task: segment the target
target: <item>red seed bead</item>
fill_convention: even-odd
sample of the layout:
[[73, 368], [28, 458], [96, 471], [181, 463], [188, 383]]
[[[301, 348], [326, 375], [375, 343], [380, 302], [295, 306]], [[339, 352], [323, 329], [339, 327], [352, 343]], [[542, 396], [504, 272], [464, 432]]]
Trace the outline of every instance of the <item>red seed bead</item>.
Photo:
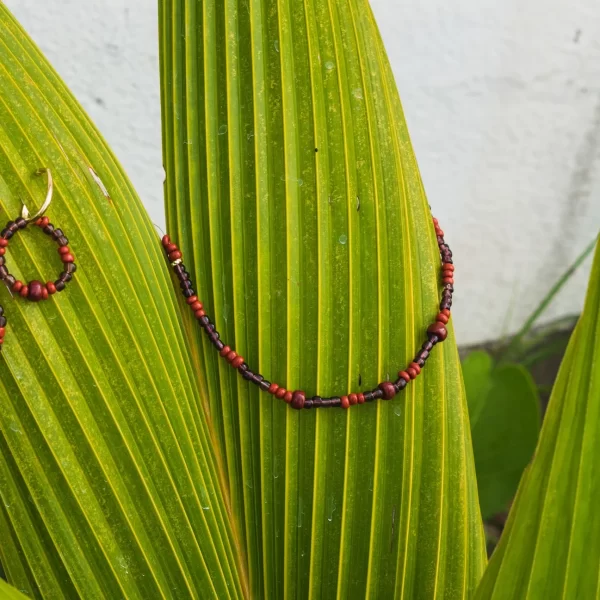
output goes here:
[[56, 293], [56, 288], [54, 283], [49, 281], [49, 282], [46, 283], [46, 288], [49, 294], [52, 295], [55, 293]]
[[275, 396], [279, 399], [283, 399], [287, 391], [284, 387], [280, 387], [275, 393]]
[[45, 228], [50, 222], [49, 218], [47, 216], [43, 216], [41, 222], [40, 227], [43, 228]]
[[450, 318], [451, 313], [449, 309], [444, 309], [440, 311], [440, 312], [449, 318]]
[[352, 393], [348, 395], [348, 400], [349, 398], [350, 405], [354, 405], [358, 403], [358, 398], [356, 393]]
[[194, 312], [196, 318], [199, 319], [204, 316], [205, 316], [205, 311], [202, 309], [200, 309], [196, 311], [195, 310], [195, 314]]
[[227, 355], [225, 358], [229, 363], [233, 363], [231, 362], [238, 356], [237, 353], [233, 350], [231, 350]]
[[0, 338], [0, 344], [1, 346], [4, 342], [4, 338]]
[[357, 393], [357, 399], [359, 404], [363, 404], [365, 402], [365, 398], [363, 393], [359, 393], [358, 395]]
[[165, 246], [165, 249], [168, 254], [169, 254], [176, 251], [179, 251], [179, 249], [177, 245], [172, 243], [170, 243]]
[[442, 264], [442, 268], [443, 270], [454, 271], [455, 269], [455, 268], [454, 264], [450, 263], [444, 263]]
[[407, 382], [409, 382], [411, 379], [410, 375], [405, 371], [399, 371], [398, 374], [399, 377], [403, 379]]
[[238, 355], [231, 363], [233, 367], [237, 369], [238, 368], [245, 362], [245, 359], [241, 356]]
[[449, 319], [448, 318], [445, 314], [441, 313], [439, 313], [436, 318], [436, 321], [438, 321], [444, 324], [447, 324]]
[[454, 281], [452, 277], [444, 277], [442, 280], [443, 283], [446, 284], [454, 284]]
[[391, 382], [383, 382], [379, 384], [379, 389], [381, 389], [383, 393], [383, 398], [387, 400], [392, 399], [395, 395], [396, 392], [394, 386]]
[[5, 255], [6, 249], [4, 247], [0, 247], [0, 256], [1, 256]]
[[13, 292], [19, 293], [22, 288], [24, 284], [19, 280], [18, 280], [13, 284], [12, 289]]
[[304, 392], [300, 390], [297, 390], [293, 392], [291, 400], [291, 407], [297, 410], [303, 409], [305, 402], [305, 396]]
[[58, 249], [58, 253], [62, 255], [62, 254], [66, 254], [70, 252], [70, 250], [68, 246], [60, 246]]
[[277, 390], [279, 389], [279, 385], [277, 383], [273, 382], [270, 386], [268, 390], [268, 393], [272, 394], [276, 394]]
[[349, 397], [344, 395], [345, 396], [341, 396], [341, 407], [345, 409], [349, 408], [350, 404], [349, 399]]
[[434, 217], [432, 218], [433, 220], [434, 225], [436, 225], [436, 227], [439, 223], [438, 219]]
[[27, 287], [28, 291], [27, 297], [30, 301], [35, 302], [39, 302], [43, 297], [43, 285], [40, 281], [32, 280]]
[[186, 299], [186, 302], [190, 305], [194, 304], [198, 299], [199, 298], [195, 295], [192, 296]]
[[442, 277], [445, 278], [452, 278], [454, 273], [451, 271], [447, 270], [443, 270], [442, 273]]
[[48, 288], [47, 290], [46, 286], [43, 286], [42, 291], [42, 300], [47, 300], [49, 295]]
[[2, 337], [3, 338], [5, 334], [5, 328], [3, 327], [1, 328], [0, 329], [0, 337]]
[[74, 261], [75, 260], [73, 255], [69, 253], [65, 254], [63, 254], [61, 255], [61, 259], [63, 263], [73, 263]]
[[291, 391], [287, 391], [286, 389], [286, 392], [283, 397], [284, 402], [288, 403], [288, 404], [292, 402], [293, 394]]
[[223, 358], [224, 357], [231, 351], [231, 348], [230, 347], [226, 345], [221, 349], [220, 354]]
[[0, 238], [0, 247], [5, 248], [9, 245], [9, 241], [8, 240], [4, 238]]
[[407, 372], [411, 378], [411, 379], [415, 379], [417, 375], [416, 371], [412, 368], [410, 367], [406, 369]]
[[169, 253], [168, 257], [171, 262], [173, 262], [177, 260], [182, 258], [182, 253], [179, 251], [175, 251], [170, 253]]
[[413, 362], [410, 364], [410, 368], [414, 369], [417, 375], [419, 375], [421, 371], [421, 367], [415, 362]]
[[439, 341], [444, 341], [447, 336], [447, 330], [444, 323], [438, 321], [432, 324], [428, 327], [427, 332], [437, 335]]
[[202, 303], [197, 301], [198, 302], [194, 302], [190, 307], [192, 311], [196, 312], [203, 309], [203, 305]]
[[35, 222], [35, 224], [36, 226], [40, 226], [42, 221], [42, 217], [39, 217]]
[[19, 293], [21, 296], [21, 297], [25, 298], [28, 296], [29, 292], [29, 288], [27, 285], [23, 285], [23, 288], [22, 286]]
[[165, 247], [169, 244], [171, 240], [170, 241], [170, 236], [166, 235], [164, 235], [162, 239], [162, 245]]

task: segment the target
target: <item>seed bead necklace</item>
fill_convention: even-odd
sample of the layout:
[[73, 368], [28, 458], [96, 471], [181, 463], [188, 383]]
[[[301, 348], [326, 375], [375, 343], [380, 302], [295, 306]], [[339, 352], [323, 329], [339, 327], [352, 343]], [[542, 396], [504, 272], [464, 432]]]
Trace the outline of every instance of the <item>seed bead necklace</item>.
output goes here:
[[221, 340], [215, 326], [205, 312], [202, 303], [198, 298], [189, 275], [182, 261], [182, 252], [167, 234], [162, 239], [162, 244], [174, 272], [179, 280], [182, 292], [195, 317], [220, 355], [247, 380], [258, 386], [262, 391], [267, 392], [284, 401], [295, 409], [338, 407], [346, 409], [353, 405], [381, 399], [390, 400], [419, 375], [435, 345], [445, 340], [447, 336], [447, 324], [449, 320], [452, 303], [454, 267], [451, 250], [445, 241], [443, 232], [439, 226], [437, 219], [433, 220], [441, 261], [441, 280], [443, 287], [439, 312], [435, 320], [427, 329], [427, 338], [413, 360], [406, 369], [398, 372], [398, 377], [395, 382], [383, 381], [374, 389], [370, 391], [326, 398], [318, 396], [308, 397], [300, 390], [290, 391], [276, 383], [267, 381], [260, 373], [251, 370], [243, 357], [238, 354]]

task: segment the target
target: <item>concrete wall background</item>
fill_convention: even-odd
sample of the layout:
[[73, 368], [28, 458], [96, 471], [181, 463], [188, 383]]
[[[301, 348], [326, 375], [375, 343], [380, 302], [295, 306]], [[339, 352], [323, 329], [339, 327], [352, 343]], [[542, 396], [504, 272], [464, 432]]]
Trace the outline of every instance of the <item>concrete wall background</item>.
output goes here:
[[[395, 72], [411, 134], [431, 204], [453, 248], [458, 266], [455, 323], [460, 344], [490, 339], [517, 328], [553, 283], [600, 229], [600, 5], [594, 0], [569, 3], [564, 0], [458, 0], [450, 4], [442, 0], [371, 0]], [[4, 0], [54, 65], [106, 137], [129, 174], [155, 222], [163, 224], [157, 29], [157, 8], [154, 0]], [[548, 311], [545, 320], [580, 310], [589, 271], [589, 259]]]

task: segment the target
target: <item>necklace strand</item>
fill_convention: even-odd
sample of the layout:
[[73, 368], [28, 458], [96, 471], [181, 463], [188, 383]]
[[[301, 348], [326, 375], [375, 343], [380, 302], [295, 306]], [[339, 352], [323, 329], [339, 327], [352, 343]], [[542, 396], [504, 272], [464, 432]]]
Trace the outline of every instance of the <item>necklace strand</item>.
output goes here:
[[307, 397], [302, 390], [290, 391], [276, 383], [267, 381], [261, 374], [250, 369], [244, 358], [223, 342], [215, 326], [207, 315], [193, 288], [193, 283], [182, 261], [183, 255], [177, 245], [173, 243], [167, 234], [162, 239], [162, 244], [175, 274], [179, 280], [182, 292], [195, 317], [220, 355], [246, 380], [256, 385], [263, 391], [283, 400], [295, 409], [335, 407], [348, 408], [353, 405], [380, 399], [390, 400], [407, 386], [409, 382], [419, 375], [435, 345], [445, 340], [447, 336], [447, 324], [449, 320], [452, 303], [454, 267], [451, 250], [445, 241], [443, 232], [439, 226], [437, 219], [433, 218], [434, 225], [441, 261], [441, 282], [443, 286], [439, 312], [435, 320], [427, 329], [427, 338], [413, 360], [406, 369], [398, 372], [398, 377], [395, 382], [383, 381], [374, 389], [369, 391], [325, 398], [319, 396]]

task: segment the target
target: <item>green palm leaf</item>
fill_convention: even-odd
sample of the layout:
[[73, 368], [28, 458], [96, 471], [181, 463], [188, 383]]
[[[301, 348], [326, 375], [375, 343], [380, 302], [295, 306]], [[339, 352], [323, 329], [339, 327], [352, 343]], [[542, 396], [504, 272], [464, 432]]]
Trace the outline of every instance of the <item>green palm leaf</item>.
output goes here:
[[[437, 251], [429, 212], [390, 68], [369, 7], [365, 0], [246, 1], [162, 0], [160, 14], [164, 155], [169, 233], [181, 246], [200, 295], [223, 337], [268, 379], [323, 396], [370, 388], [408, 363], [421, 343], [439, 302]], [[244, 546], [251, 598], [310, 597], [465, 598], [478, 582], [485, 561], [466, 405], [454, 338], [435, 350], [424, 374], [399, 399], [343, 410], [294, 413], [282, 403], [261, 395], [225, 366], [188, 316], [185, 321], [207, 418], [222, 455], [235, 526]]]
[[478, 589], [476, 598], [600, 598], [599, 576], [600, 568], [600, 522], [597, 517], [600, 482], [597, 473], [597, 458], [600, 453], [600, 302], [600, 245], [598, 243], [584, 310], [572, 336], [551, 396], [534, 459], [523, 477], [506, 528]]
[[[20, 211], [19, 196], [36, 206], [45, 195], [45, 183], [31, 175], [40, 166], [51, 167], [56, 183], [55, 199], [48, 214], [69, 236], [80, 269], [66, 291], [39, 306], [11, 299], [6, 290], [0, 292], [9, 322], [0, 368], [0, 561], [10, 583], [32, 596], [50, 598], [101, 598], [242, 597], [244, 572], [238, 568], [236, 541], [220, 487], [220, 466], [201, 406], [194, 368], [183, 334], [172, 285], [155, 231], [126, 177], [98, 133], [45, 60], [0, 3], [0, 209], [6, 222]], [[26, 229], [12, 240], [7, 256], [13, 272], [24, 280], [56, 276], [60, 262], [41, 233]]]

